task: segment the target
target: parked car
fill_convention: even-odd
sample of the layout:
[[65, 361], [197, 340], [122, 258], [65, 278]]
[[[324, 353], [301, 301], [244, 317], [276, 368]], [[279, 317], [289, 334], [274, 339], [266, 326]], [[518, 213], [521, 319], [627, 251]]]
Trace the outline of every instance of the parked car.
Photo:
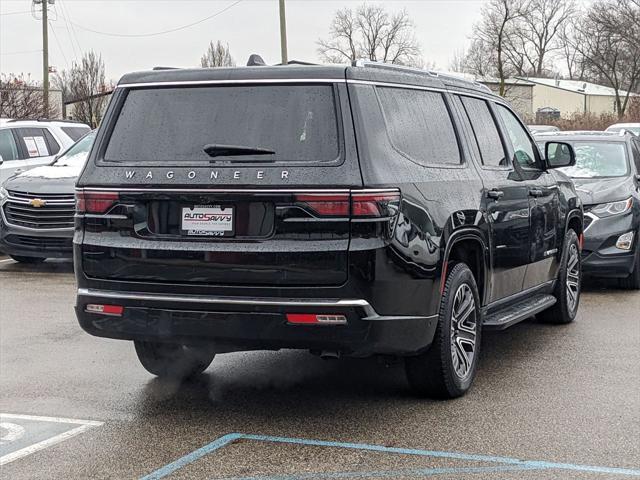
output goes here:
[[563, 132], [555, 135], [541, 135], [536, 139], [541, 143], [552, 140], [561, 140], [573, 145], [576, 155], [576, 165], [561, 170], [572, 179], [583, 202], [585, 214], [585, 241], [582, 256], [584, 273], [592, 276], [618, 278], [622, 287], [632, 289], [640, 289], [640, 137], [630, 134], [622, 135], [611, 132]]
[[89, 126], [81, 123], [62, 120], [8, 120], [0, 123], [0, 185], [11, 176], [42, 165], [48, 165], [60, 151], [65, 150], [90, 130]]
[[610, 126], [605, 130], [608, 132], [614, 132], [627, 131], [632, 133], [637, 136], [640, 136], [640, 123], [619, 123]]
[[502, 329], [534, 315], [553, 323], [571, 323], [578, 310], [581, 280], [579, 256], [583, 219], [581, 204], [569, 178], [550, 169], [575, 164], [571, 145], [552, 140], [546, 147], [557, 154], [542, 159], [531, 135], [507, 103], [480, 84], [395, 66], [359, 62], [354, 66], [270, 66], [221, 69], [179, 69], [127, 74], [120, 81], [77, 186], [78, 211], [74, 249], [78, 292], [76, 311], [81, 327], [95, 336], [133, 340], [140, 363], [154, 375], [184, 377], [204, 371], [217, 353], [261, 349], [297, 348], [329, 357], [383, 355], [404, 357], [409, 381], [419, 394], [451, 399], [467, 392], [475, 376], [483, 329]]
[[90, 132], [59, 156], [51, 165], [34, 168], [11, 178], [0, 188], [0, 251], [10, 255], [14, 260], [25, 263], [35, 263], [43, 261], [47, 258], [72, 258], [72, 239], [74, 230], [75, 192], [75, 182], [85, 162], [95, 136], [95, 132]]
[[528, 125], [529, 130], [535, 135], [542, 133], [561, 131], [558, 127], [550, 125]]

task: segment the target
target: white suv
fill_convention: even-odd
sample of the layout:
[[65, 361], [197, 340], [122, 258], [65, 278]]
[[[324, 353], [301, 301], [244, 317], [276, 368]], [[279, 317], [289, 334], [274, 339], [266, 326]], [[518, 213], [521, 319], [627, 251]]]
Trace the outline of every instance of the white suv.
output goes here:
[[81, 123], [57, 120], [8, 120], [0, 123], [0, 185], [9, 177], [35, 167], [52, 162], [56, 154], [65, 150], [85, 134], [90, 131], [90, 127]]

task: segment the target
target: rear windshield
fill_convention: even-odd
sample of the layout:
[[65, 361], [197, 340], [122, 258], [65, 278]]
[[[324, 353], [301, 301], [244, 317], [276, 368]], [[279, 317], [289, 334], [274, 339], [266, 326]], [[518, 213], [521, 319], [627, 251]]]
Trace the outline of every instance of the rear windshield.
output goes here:
[[72, 127], [62, 127], [61, 130], [65, 133], [74, 141], [78, 140], [84, 135], [90, 131], [90, 128], [87, 126], [76, 126]]
[[[329, 85], [269, 85], [265, 86], [220, 86], [132, 89], [126, 96], [104, 155], [104, 161], [165, 163], [170, 162], [273, 162], [302, 163], [335, 161], [340, 155], [337, 115], [333, 87]], [[245, 152], [241, 155], [219, 155], [212, 157], [203, 150], [206, 145], [226, 145], [271, 150], [274, 154], [252, 155]]]

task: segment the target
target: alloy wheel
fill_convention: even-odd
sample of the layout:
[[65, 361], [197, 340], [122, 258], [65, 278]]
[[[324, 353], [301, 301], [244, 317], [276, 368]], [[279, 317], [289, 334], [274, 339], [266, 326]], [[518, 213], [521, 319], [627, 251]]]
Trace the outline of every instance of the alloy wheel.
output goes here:
[[477, 324], [477, 314], [474, 296], [471, 287], [466, 284], [461, 284], [457, 291], [454, 298], [451, 321], [451, 351], [453, 366], [456, 375], [462, 379], [466, 378], [472, 370], [476, 350]]
[[569, 256], [567, 264], [566, 289], [567, 300], [570, 311], [572, 312], [576, 309], [579, 298], [580, 290], [580, 258], [577, 246], [573, 243], [569, 249]]

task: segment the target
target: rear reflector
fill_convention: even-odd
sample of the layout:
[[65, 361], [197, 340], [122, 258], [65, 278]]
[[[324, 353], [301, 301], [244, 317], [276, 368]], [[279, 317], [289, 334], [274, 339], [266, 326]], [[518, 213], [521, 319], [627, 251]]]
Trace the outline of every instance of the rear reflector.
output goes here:
[[78, 213], [92, 213], [99, 214], [104, 213], [119, 201], [119, 194], [116, 192], [81, 192], [76, 192], [76, 209]]
[[118, 316], [122, 316], [124, 310], [123, 306], [114, 305], [92, 304], [86, 304], [85, 311], [89, 313], [95, 313], [107, 315]]
[[328, 324], [335, 325], [346, 324], [347, 320], [344, 315], [326, 314], [290, 314], [292, 313], [286, 315], [288, 323], [293, 324]]

